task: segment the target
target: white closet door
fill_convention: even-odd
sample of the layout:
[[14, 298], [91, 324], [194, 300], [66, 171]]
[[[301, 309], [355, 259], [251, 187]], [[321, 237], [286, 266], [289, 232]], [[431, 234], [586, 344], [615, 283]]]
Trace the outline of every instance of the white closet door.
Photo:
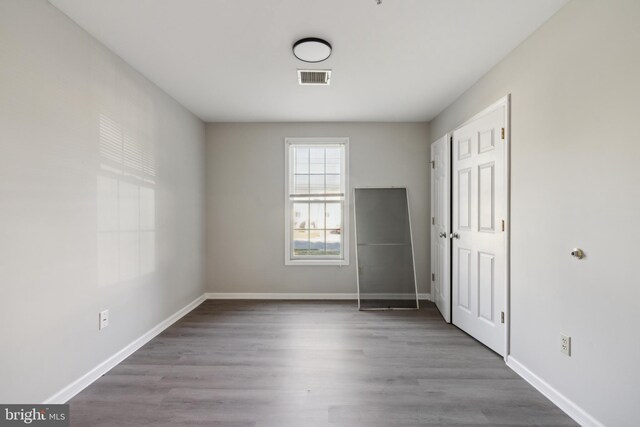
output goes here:
[[450, 179], [450, 149], [449, 136], [445, 135], [431, 145], [431, 244], [432, 284], [431, 288], [432, 298], [445, 320], [451, 322], [450, 308], [451, 304], [450, 283], [450, 210], [451, 202]]
[[506, 302], [506, 235], [504, 231], [507, 209], [507, 191], [505, 173], [506, 168], [504, 130], [506, 123], [506, 105], [501, 105], [465, 125], [453, 133], [453, 149], [452, 170], [453, 192], [452, 245], [452, 263], [453, 323], [499, 354], [504, 355], [506, 348], [505, 320]]

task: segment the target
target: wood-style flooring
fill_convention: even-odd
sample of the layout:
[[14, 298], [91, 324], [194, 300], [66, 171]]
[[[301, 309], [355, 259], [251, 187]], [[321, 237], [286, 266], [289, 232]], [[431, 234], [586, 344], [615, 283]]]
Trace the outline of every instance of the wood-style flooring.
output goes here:
[[428, 426], [514, 425], [557, 426], [576, 425], [571, 419], [505, 365], [503, 359], [452, 325], [445, 324], [432, 304], [418, 311], [385, 311], [359, 312], [352, 301], [224, 301], [208, 300], [146, 345], [70, 401], [72, 426]]

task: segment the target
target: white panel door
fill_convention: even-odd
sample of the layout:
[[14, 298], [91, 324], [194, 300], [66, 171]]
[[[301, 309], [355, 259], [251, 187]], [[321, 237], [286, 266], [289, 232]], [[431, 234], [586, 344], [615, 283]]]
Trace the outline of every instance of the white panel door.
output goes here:
[[452, 244], [452, 315], [453, 323], [499, 354], [504, 355], [506, 348], [504, 313], [506, 309], [506, 238], [504, 222], [507, 218], [507, 202], [505, 144], [503, 131], [506, 121], [506, 105], [501, 105], [454, 131], [452, 141], [453, 146], [452, 173], [453, 207], [451, 240]]
[[431, 288], [432, 298], [445, 320], [451, 322], [450, 310], [451, 304], [450, 283], [450, 210], [451, 202], [450, 179], [450, 167], [451, 163], [449, 136], [445, 135], [431, 145], [431, 256], [432, 284]]

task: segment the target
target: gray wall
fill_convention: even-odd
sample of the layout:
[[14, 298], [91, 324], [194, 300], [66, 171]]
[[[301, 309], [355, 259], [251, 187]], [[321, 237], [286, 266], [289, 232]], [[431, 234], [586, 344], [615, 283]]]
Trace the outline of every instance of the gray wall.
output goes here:
[[[0, 403], [44, 401], [203, 293], [204, 124], [118, 58], [44, 0], [1, 0], [0, 5], [0, 337]], [[98, 332], [98, 311], [110, 309], [110, 327]], [[127, 150], [126, 161], [121, 157], [123, 144]]]
[[[436, 139], [505, 94], [512, 93], [512, 236], [511, 289], [512, 331], [511, 354], [519, 362], [607, 426], [637, 425], [640, 415], [638, 398], [640, 343], [638, 339], [640, 284], [637, 256], [640, 233], [634, 226], [640, 214], [640, 142], [635, 132], [640, 112], [640, 2], [633, 0], [621, 1], [581, 0], [571, 2], [453, 104], [431, 122], [431, 141]], [[572, 336], [573, 355], [569, 358], [559, 352], [560, 332]], [[581, 261], [570, 258], [569, 252], [574, 246], [585, 250], [587, 257]]]
[[[206, 153], [207, 229], [207, 282], [209, 292], [300, 293], [356, 293], [356, 280], [353, 223], [351, 227], [350, 246], [351, 262], [348, 267], [318, 266], [284, 266], [284, 137], [350, 137], [350, 186], [407, 186], [409, 191], [419, 292], [426, 293], [430, 291], [429, 274], [429, 159], [428, 126], [424, 123], [257, 123], [252, 124], [208, 124]], [[353, 218], [352, 206], [349, 215]]]

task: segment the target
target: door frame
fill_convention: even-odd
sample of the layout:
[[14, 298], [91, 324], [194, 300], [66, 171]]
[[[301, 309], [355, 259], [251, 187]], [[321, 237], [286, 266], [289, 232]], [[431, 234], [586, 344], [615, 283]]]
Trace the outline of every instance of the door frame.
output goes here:
[[[505, 202], [506, 206], [505, 221], [505, 238], [504, 242], [505, 256], [505, 267], [504, 271], [505, 277], [505, 343], [504, 360], [506, 362], [510, 354], [510, 340], [511, 336], [510, 329], [511, 310], [510, 301], [511, 292], [510, 261], [510, 234], [511, 206], [511, 186], [510, 177], [511, 166], [510, 162], [511, 132], [511, 94], [509, 93], [491, 104], [446, 134], [450, 137], [456, 131], [479, 118], [501, 107], [504, 107], [505, 138], [504, 139], [504, 162]], [[449, 284], [450, 288], [449, 294], [452, 295], [453, 280], [451, 275]], [[450, 172], [452, 173], [453, 169], [453, 158], [451, 158]], [[453, 309], [451, 315], [451, 320], [453, 324]], [[453, 215], [452, 208], [450, 213]], [[450, 300], [452, 304], [452, 298]]]

